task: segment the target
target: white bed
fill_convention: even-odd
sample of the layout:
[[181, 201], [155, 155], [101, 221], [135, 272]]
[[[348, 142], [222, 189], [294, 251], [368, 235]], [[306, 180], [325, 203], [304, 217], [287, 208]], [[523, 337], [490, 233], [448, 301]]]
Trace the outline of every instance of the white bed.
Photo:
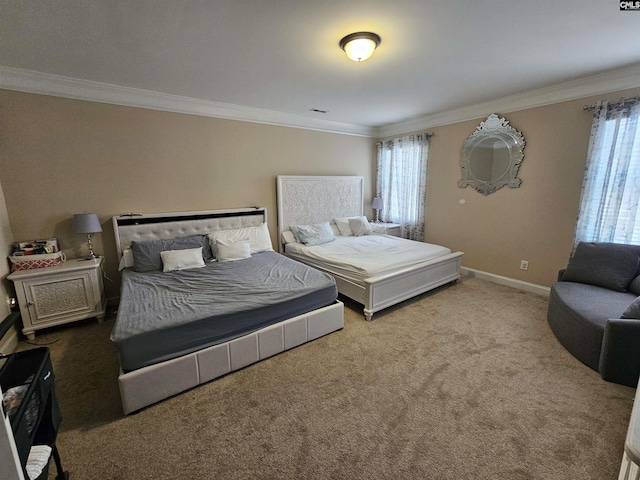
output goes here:
[[[371, 321], [374, 313], [425, 292], [459, 279], [462, 252], [452, 252], [446, 247], [390, 237], [386, 235], [369, 235], [362, 237], [341, 237], [336, 225], [332, 225], [336, 240], [326, 244], [308, 247], [296, 242], [290, 228], [294, 225], [307, 225], [328, 222], [334, 224], [333, 219], [363, 216], [364, 178], [359, 176], [277, 176], [279, 249], [288, 256], [333, 275], [341, 294], [364, 305], [365, 319]], [[379, 248], [387, 253], [383, 255], [367, 253]], [[362, 243], [359, 247], [349, 246], [352, 241]]]
[[[336, 301], [331, 304], [278, 322], [236, 338], [173, 358], [129, 371], [120, 370], [119, 381], [123, 411], [127, 414], [201, 384], [332, 332], [344, 328], [343, 303]], [[243, 232], [254, 227], [266, 226], [266, 210], [262, 208], [249, 208], [245, 209], [221, 210], [147, 215], [128, 215], [113, 217], [113, 221], [118, 257], [124, 267], [131, 243], [144, 241], [203, 235], [223, 231], [232, 238], [237, 232]]]

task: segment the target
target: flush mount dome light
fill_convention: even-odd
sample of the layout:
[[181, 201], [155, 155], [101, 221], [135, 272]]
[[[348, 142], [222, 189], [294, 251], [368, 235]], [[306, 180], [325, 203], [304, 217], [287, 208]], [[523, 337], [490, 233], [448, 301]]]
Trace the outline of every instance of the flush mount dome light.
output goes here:
[[348, 58], [357, 62], [361, 62], [370, 58], [381, 41], [380, 35], [370, 32], [358, 32], [345, 36], [339, 43], [340, 47], [344, 50]]

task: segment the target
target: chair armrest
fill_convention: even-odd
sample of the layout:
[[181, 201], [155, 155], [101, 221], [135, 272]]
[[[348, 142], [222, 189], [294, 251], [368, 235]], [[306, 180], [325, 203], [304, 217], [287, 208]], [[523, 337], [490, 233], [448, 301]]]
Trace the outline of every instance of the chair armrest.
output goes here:
[[557, 282], [562, 281], [562, 278], [566, 270], [567, 269], [562, 269], [558, 271]]
[[605, 325], [604, 333], [599, 363], [599, 371], [603, 379], [636, 388], [640, 375], [640, 319], [609, 319]]

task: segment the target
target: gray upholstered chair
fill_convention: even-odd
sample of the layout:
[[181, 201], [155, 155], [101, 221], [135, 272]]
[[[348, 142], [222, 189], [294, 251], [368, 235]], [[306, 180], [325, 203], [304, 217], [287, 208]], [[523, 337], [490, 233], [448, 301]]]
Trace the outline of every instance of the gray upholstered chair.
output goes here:
[[599, 373], [606, 380], [634, 387], [638, 385], [640, 372], [640, 246], [605, 243], [580, 243], [570, 261], [567, 269], [560, 272], [559, 280], [551, 289], [548, 312], [549, 325], [561, 344], [578, 359]]

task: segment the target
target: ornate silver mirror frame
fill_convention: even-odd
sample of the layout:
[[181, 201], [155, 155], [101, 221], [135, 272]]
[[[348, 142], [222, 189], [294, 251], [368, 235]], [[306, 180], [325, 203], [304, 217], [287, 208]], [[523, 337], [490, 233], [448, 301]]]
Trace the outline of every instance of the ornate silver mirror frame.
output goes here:
[[518, 188], [522, 182], [517, 177], [518, 169], [524, 157], [525, 140], [522, 133], [510, 126], [508, 121], [492, 113], [464, 142], [460, 161], [462, 177], [458, 182], [458, 187], [465, 188], [468, 184], [482, 194], [487, 195], [506, 185], [512, 188]]

